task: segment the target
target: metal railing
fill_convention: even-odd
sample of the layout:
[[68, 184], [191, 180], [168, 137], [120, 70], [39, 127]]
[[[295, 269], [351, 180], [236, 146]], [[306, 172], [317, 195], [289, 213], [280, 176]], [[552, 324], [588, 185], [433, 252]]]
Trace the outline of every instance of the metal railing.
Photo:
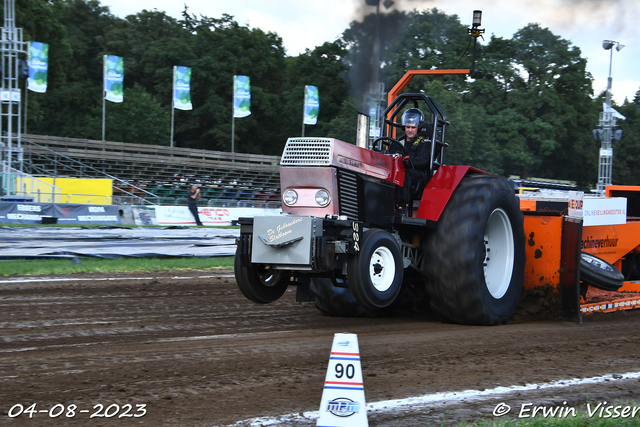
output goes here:
[[[231, 199], [200, 199], [197, 206], [215, 207], [248, 208], [277, 209], [281, 209], [281, 203], [277, 201], [232, 200]], [[135, 206], [152, 205], [151, 201], [137, 196], [113, 196], [112, 200], [112, 204], [117, 205], [128, 205]], [[186, 198], [179, 198], [161, 197], [153, 200], [158, 202], [157, 205], [162, 206], [187, 206]]]
[[13, 196], [34, 198], [34, 201], [45, 203], [60, 203], [61, 189], [54, 185], [45, 181], [20, 171], [4, 164], [1, 176], [3, 197], [9, 197]]
[[[72, 158], [57, 152], [49, 148], [22, 138], [23, 143], [28, 143], [23, 145], [24, 151], [29, 151], [30, 155], [42, 158], [54, 164], [71, 170], [78, 174], [82, 175], [91, 176], [81, 169], [87, 169], [113, 180], [123, 185], [118, 188], [128, 196], [138, 199], [142, 204], [156, 205], [159, 203], [151, 201], [160, 197], [127, 181], [123, 180], [91, 166], [85, 164]], [[30, 149], [29, 144], [39, 148], [50, 153], [52, 157], [34, 151]], [[59, 157], [78, 165], [79, 169], [74, 168], [66, 164], [63, 164], [56, 159]], [[122, 186], [131, 188], [132, 192], [127, 190]], [[137, 196], [135, 193], [143, 194], [143, 196]]]

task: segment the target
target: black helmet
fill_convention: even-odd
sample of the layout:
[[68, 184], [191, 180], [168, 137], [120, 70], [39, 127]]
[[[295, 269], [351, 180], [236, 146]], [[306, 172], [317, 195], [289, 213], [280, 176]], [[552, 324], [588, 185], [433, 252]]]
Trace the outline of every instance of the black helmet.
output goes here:
[[412, 126], [421, 127], [424, 121], [424, 116], [420, 109], [415, 108], [411, 108], [406, 110], [402, 117], [402, 126], [408, 126], [406, 125]]

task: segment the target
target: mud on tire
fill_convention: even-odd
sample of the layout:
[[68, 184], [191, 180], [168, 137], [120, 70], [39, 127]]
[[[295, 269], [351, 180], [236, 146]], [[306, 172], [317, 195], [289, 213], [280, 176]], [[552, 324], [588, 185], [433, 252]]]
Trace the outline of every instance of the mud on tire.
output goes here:
[[524, 282], [525, 242], [523, 217], [512, 187], [503, 177], [481, 174], [474, 174], [464, 178], [453, 194], [441, 216], [436, 230], [425, 238], [423, 246], [426, 255], [422, 271], [427, 275], [431, 309], [440, 320], [452, 323], [484, 325], [494, 325], [502, 323], [509, 319], [516, 309]]

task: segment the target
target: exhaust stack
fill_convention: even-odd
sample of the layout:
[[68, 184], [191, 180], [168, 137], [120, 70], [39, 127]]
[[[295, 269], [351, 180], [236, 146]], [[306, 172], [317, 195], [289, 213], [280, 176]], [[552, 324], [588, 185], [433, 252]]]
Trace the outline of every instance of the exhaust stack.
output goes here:
[[357, 124], [357, 131], [356, 146], [367, 149], [371, 149], [369, 146], [370, 117], [367, 115], [362, 113], [358, 113]]

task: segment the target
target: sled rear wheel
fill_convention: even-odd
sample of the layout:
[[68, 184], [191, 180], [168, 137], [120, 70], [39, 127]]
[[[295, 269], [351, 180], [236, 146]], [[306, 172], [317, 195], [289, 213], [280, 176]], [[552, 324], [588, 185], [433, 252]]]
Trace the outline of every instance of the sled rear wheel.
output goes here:
[[606, 261], [590, 254], [582, 251], [580, 265], [580, 278], [585, 283], [596, 288], [608, 291], [617, 291], [624, 283], [624, 277], [620, 271], [614, 266]]

